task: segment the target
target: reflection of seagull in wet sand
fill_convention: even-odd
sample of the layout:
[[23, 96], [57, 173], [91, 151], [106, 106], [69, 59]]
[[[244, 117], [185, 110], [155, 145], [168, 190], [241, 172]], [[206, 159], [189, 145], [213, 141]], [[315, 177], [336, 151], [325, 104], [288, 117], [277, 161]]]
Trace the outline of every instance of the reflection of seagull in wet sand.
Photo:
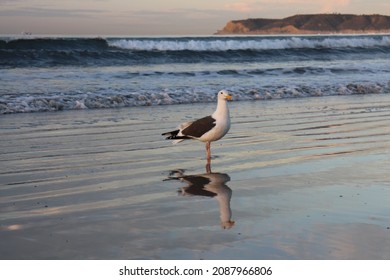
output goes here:
[[192, 139], [199, 140], [206, 143], [206, 151], [207, 161], [209, 164], [211, 159], [210, 144], [212, 141], [216, 141], [220, 139], [229, 131], [230, 127], [230, 119], [229, 112], [226, 100], [232, 100], [231, 96], [227, 91], [223, 90], [218, 93], [217, 106], [216, 110], [212, 115], [190, 122], [183, 123], [175, 130], [161, 134], [168, 137], [165, 138], [173, 140], [173, 145], [187, 139]]
[[219, 204], [221, 225], [222, 229], [229, 229], [234, 226], [235, 222], [231, 220], [232, 213], [230, 206], [230, 202], [232, 194], [232, 190], [226, 185], [226, 182], [230, 181], [230, 177], [226, 174], [222, 173], [210, 173], [198, 175], [183, 175], [182, 171], [175, 171], [178, 172], [177, 177], [170, 177], [170, 179], [177, 179], [188, 184], [186, 187], [182, 187], [179, 191], [180, 194], [184, 196], [190, 195], [199, 196], [203, 196], [212, 197], [216, 198]]

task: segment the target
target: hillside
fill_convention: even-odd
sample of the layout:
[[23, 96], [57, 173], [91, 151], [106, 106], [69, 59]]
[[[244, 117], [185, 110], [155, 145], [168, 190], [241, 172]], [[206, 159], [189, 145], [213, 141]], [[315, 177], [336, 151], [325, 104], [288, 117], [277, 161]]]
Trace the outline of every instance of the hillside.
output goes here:
[[222, 30], [217, 31], [216, 34], [220, 35], [239, 34], [315, 34], [354, 33], [390, 33], [390, 16], [376, 15], [330, 14], [309, 14], [305, 15], [297, 15], [281, 19], [274, 19], [256, 18], [250, 19], [229, 21]]

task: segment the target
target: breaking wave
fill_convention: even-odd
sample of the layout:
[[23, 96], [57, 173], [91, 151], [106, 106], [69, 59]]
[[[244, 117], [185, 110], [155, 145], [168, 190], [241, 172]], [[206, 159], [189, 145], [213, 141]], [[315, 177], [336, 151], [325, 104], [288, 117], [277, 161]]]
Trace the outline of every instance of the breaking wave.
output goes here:
[[311, 37], [286, 37], [282, 38], [278, 37], [257, 37], [253, 38], [247, 37], [244, 39], [231, 39], [227, 36], [222, 39], [215, 38], [211, 39], [192, 39], [188, 40], [174, 39], [120, 39], [107, 42], [110, 46], [125, 49], [139, 51], [215, 51], [213, 52], [225, 51], [250, 50], [255, 51], [270, 50], [293, 49], [322, 49], [326, 48], [330, 49], [335, 48], [375, 48], [390, 47], [390, 37], [385, 36], [383, 37], [367, 37], [351, 38], [347, 37], [333, 38]]
[[222, 62], [227, 59], [237, 62], [276, 60], [284, 60], [286, 56], [299, 56], [304, 58], [306, 53], [320, 57], [325, 53], [335, 56], [342, 54], [378, 53], [386, 56], [390, 50], [390, 36], [339, 36], [327, 37], [321, 36], [287, 37], [214, 37], [172, 38], [15, 38], [6, 38], [0, 39], [0, 67], [42, 67], [65, 66], [101, 66], [124, 65], [179, 63]]
[[[215, 102], [215, 91], [204, 88], [203, 91], [180, 91], [182, 90], [141, 91], [129, 93], [93, 94], [89, 93], [45, 95], [27, 96], [9, 96], [8, 100], [0, 97], [0, 114], [34, 112], [53, 111], [79, 109], [90, 109], [113, 108], [164, 105], [204, 103], [211, 102]], [[246, 101], [297, 98], [342, 95], [354, 95], [377, 94], [386, 93], [390, 92], [390, 82], [385, 84], [374, 83], [358, 84], [337, 85], [320, 87], [304, 86], [286, 87], [288, 86], [279, 86], [272, 88], [254, 88], [236, 87], [232, 92], [234, 101]]]

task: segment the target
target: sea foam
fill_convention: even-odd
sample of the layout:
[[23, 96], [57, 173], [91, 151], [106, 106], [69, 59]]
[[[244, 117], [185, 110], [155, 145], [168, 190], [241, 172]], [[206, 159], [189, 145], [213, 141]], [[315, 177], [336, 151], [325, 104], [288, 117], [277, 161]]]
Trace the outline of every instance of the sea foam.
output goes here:
[[194, 39], [189, 40], [159, 39], [122, 39], [109, 41], [109, 46], [125, 49], [139, 51], [217, 51], [240, 50], [266, 50], [297, 49], [338, 48], [361, 48], [384, 47], [390, 47], [390, 37], [385, 37], [380, 38], [366, 37], [351, 38], [339, 37], [330, 38], [316, 37], [314, 38], [306, 37], [264, 38], [260, 40], [256, 36], [255, 39], [248, 38], [244, 38], [240, 40], [234, 39], [225, 39], [223, 40], [216, 38], [206, 40]]

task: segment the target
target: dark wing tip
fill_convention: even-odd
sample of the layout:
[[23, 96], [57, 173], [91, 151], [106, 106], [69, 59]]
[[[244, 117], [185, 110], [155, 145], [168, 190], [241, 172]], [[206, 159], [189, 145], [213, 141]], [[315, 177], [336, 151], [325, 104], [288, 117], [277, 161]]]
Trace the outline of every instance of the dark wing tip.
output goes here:
[[172, 131], [163, 133], [160, 135], [165, 136], [176, 136], [179, 132], [178, 128], [177, 130]]

